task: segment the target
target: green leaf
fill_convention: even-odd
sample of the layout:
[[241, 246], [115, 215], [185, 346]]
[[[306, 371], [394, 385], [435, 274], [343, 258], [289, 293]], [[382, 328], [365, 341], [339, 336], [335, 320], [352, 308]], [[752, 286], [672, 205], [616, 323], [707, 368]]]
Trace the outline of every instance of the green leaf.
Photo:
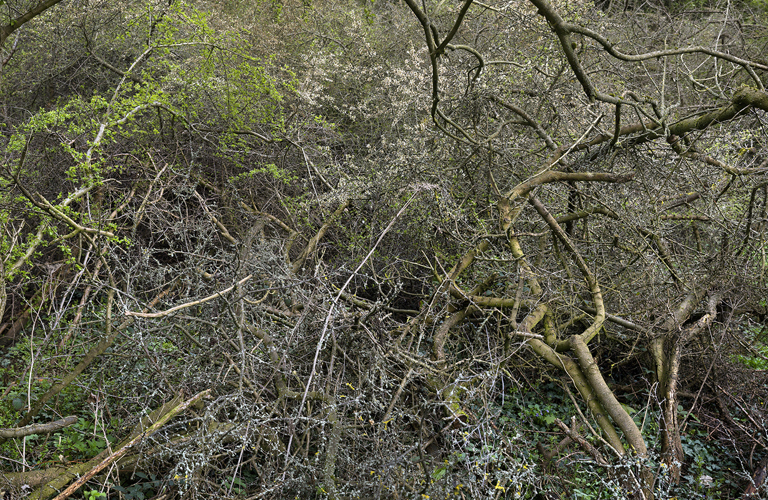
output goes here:
[[620, 403], [623, 408], [627, 413], [627, 414], [632, 415], [638, 412], [634, 409], [628, 405], [624, 404], [625, 403]]
[[432, 478], [437, 481], [438, 480], [442, 479], [445, 475], [447, 471], [446, 467], [440, 467], [436, 469], [435, 469], [431, 475]]

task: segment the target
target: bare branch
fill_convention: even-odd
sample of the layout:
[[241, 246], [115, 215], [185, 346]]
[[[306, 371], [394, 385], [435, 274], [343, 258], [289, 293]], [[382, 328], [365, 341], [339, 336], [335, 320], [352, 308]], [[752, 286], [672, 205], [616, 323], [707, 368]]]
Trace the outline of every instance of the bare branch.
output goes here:
[[29, 425], [21, 428], [7, 429], [0, 429], [0, 437], [4, 439], [16, 438], [28, 436], [34, 434], [48, 434], [59, 430], [65, 427], [72, 425], [78, 421], [78, 417], [74, 416], [69, 416], [62, 419], [52, 422]]

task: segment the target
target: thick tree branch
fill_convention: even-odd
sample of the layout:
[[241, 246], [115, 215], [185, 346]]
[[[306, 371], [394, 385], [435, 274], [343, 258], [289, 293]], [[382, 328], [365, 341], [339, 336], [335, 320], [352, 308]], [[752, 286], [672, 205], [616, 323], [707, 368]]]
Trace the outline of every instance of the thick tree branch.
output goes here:
[[65, 427], [72, 425], [77, 422], [78, 417], [74, 416], [69, 416], [65, 418], [47, 423], [36, 424], [30, 425], [20, 428], [4, 429], [0, 429], [0, 438], [7, 439], [23, 437], [33, 434], [48, 434], [59, 430]]
[[13, 19], [7, 24], [3, 26], [0, 26], [0, 49], [4, 44], [5, 40], [15, 31], [25, 24], [33, 19], [48, 9], [60, 2], [62, 0], [46, 0], [39, 3], [25, 13]]

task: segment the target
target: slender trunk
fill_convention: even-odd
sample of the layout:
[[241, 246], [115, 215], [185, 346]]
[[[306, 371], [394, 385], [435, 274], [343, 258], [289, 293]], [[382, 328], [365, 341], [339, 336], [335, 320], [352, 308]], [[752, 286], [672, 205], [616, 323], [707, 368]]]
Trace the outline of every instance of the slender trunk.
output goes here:
[[661, 449], [662, 459], [667, 465], [674, 483], [679, 482], [681, 475], [681, 466], [685, 458], [681, 440], [678, 412], [677, 385], [679, 377], [682, 347], [690, 338], [708, 328], [715, 319], [717, 305], [722, 299], [722, 294], [716, 293], [710, 295], [707, 306], [707, 312], [692, 325], [682, 328], [682, 322], [689, 318], [695, 307], [703, 297], [706, 290], [697, 289], [685, 298], [664, 326], [665, 334], [653, 340], [651, 346], [656, 365], [658, 387], [657, 392], [661, 407]]
[[682, 449], [677, 411], [677, 382], [679, 374], [681, 343], [678, 337], [656, 339], [654, 351], [657, 357], [658, 394], [661, 399], [661, 451], [662, 459], [668, 467], [672, 479], [675, 483], [679, 482], [681, 473], [680, 467], [684, 459], [684, 453]]

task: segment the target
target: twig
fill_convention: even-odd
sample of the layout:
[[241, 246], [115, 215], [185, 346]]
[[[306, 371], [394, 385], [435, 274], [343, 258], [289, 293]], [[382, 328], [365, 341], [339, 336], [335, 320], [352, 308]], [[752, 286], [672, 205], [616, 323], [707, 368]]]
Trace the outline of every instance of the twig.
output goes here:
[[125, 312], [125, 316], [130, 316], [146, 318], [157, 318], [166, 316], [174, 312], [207, 302], [219, 297], [222, 295], [231, 291], [237, 286], [241, 285], [252, 278], [252, 275], [248, 275], [234, 285], [224, 290], [215, 293], [202, 299], [178, 305], [167, 310], [155, 313], [145, 313], [129, 311]]

